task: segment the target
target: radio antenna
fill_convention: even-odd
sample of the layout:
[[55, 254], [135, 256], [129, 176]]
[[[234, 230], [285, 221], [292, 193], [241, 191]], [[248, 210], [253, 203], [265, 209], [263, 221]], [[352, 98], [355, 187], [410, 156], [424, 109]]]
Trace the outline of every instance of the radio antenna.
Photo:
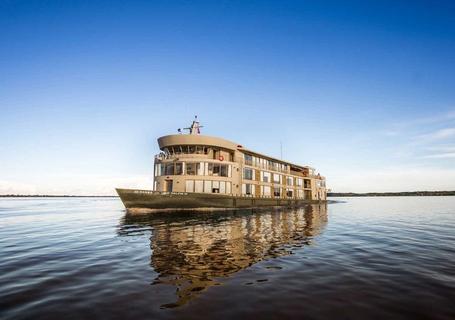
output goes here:
[[280, 159], [283, 160], [283, 154], [282, 141], [280, 141]]

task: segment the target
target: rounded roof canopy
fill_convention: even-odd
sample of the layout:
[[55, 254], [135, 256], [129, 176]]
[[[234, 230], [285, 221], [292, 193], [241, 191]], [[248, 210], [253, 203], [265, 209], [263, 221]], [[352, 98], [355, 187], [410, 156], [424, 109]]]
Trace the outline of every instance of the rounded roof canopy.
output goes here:
[[230, 150], [236, 150], [243, 147], [235, 143], [224, 139], [215, 137], [202, 135], [187, 135], [177, 134], [175, 135], [169, 135], [158, 138], [158, 145], [161, 150], [166, 147], [170, 146], [181, 145], [194, 145], [213, 146], [222, 148]]

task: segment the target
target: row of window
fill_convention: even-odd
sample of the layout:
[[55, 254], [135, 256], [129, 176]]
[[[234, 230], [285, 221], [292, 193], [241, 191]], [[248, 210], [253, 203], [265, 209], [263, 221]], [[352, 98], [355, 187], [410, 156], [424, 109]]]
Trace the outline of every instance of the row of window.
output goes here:
[[231, 177], [231, 165], [225, 164], [216, 163], [198, 162], [172, 162], [168, 163], [159, 163], [155, 165], [155, 176], [180, 175], [189, 175], [212, 176]]
[[231, 194], [231, 182], [223, 181], [200, 180], [185, 180], [185, 188], [186, 192], [210, 193], [214, 193]]
[[[212, 193], [231, 194], [231, 182], [225, 181], [199, 180], [185, 180], [185, 192], [208, 193]], [[266, 186], [260, 186], [260, 196], [282, 198], [282, 197], [303, 199], [307, 199], [311, 198], [311, 192], [302, 190], [294, 190], [289, 188], [285, 188]], [[242, 184], [242, 195], [256, 196], [256, 190], [255, 185], [251, 184]]]
[[181, 154], [208, 154], [209, 148], [206, 146], [186, 145], [183, 145], [179, 146], [172, 146], [164, 148], [163, 151], [166, 155]]
[[287, 172], [289, 168], [289, 165], [280, 163], [265, 159], [253, 156], [249, 154], [244, 154], [244, 161], [246, 165], [250, 165], [258, 167], [275, 171]]
[[[311, 192], [302, 190], [296, 190], [296, 192], [292, 189], [288, 188], [284, 188], [267, 186], [260, 186], [260, 196], [281, 198], [282, 197], [294, 198], [294, 197], [302, 199], [307, 198], [311, 198]], [[255, 185], [246, 183], [247, 184], [242, 184], [242, 195], [247, 195], [256, 196], [256, 190]]]
[[206, 146], [192, 145], [179, 145], [177, 146], [171, 146], [163, 148], [163, 152], [159, 156], [166, 158], [169, 156], [184, 154], [202, 154], [206, 155], [211, 154], [213, 157], [213, 159], [219, 159], [222, 151], [224, 155], [224, 160], [233, 162], [234, 153], [223, 149], [210, 147]]
[[316, 180], [316, 183], [317, 187], [325, 188], [326, 186], [326, 184], [325, 180]]
[[[269, 172], [265, 171], [260, 171], [260, 181], [269, 183], [271, 182], [278, 184], [283, 184], [283, 175]], [[296, 178], [287, 176], [285, 176], [286, 182], [287, 185], [292, 186], [294, 185], [294, 178], [295, 180], [295, 185], [299, 187], [311, 188], [311, 183], [309, 179]], [[248, 180], [255, 180], [255, 170], [251, 168], [244, 168], [243, 173], [243, 179]]]

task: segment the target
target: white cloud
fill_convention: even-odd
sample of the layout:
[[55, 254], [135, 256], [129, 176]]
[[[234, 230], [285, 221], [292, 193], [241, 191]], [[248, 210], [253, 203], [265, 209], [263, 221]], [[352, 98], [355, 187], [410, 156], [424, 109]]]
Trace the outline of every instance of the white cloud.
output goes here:
[[433, 124], [448, 122], [448, 121], [455, 120], [455, 110], [451, 110], [447, 112], [426, 117], [410, 119], [402, 122], [395, 123], [395, 126], [400, 128], [411, 127]]
[[455, 145], [438, 145], [436, 146], [430, 146], [425, 150], [431, 151], [429, 152], [444, 153], [448, 153], [455, 152]]
[[423, 157], [423, 158], [432, 159], [444, 159], [455, 158], [455, 152], [447, 152], [449, 153], [432, 154], [424, 156]]
[[422, 128], [427, 128], [433, 126], [446, 126], [450, 125], [454, 122], [455, 118], [455, 110], [451, 110], [447, 112], [420, 118], [408, 118], [404, 120], [391, 123], [389, 127], [383, 131], [383, 134], [387, 136], [402, 136], [400, 135], [409, 136], [413, 133], [420, 132]]
[[430, 141], [446, 139], [455, 136], [455, 130], [454, 126], [449, 128], [445, 128], [437, 130], [433, 132], [418, 136], [420, 137], [418, 138], [425, 140], [426, 142]]
[[415, 165], [421, 163], [425, 159], [434, 159], [435, 161], [439, 159], [448, 159], [453, 158], [452, 152], [455, 153], [455, 148], [449, 144], [453, 142], [455, 137], [455, 110], [451, 110], [447, 112], [421, 118], [410, 118], [401, 122], [396, 122], [382, 132], [383, 135], [387, 136], [386, 142], [389, 147], [389, 155], [395, 158], [396, 162], [406, 162]]

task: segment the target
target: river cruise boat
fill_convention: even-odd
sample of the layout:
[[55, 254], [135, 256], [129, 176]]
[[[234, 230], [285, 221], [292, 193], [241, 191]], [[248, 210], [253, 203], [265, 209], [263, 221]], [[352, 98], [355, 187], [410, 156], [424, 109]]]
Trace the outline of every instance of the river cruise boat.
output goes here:
[[326, 201], [327, 192], [325, 178], [316, 172], [314, 168], [295, 164], [264, 155], [246, 148], [239, 144], [220, 138], [200, 134], [201, 126], [196, 116], [186, 135], [179, 129], [179, 133], [158, 138], [158, 144], [161, 152], [155, 156], [154, 171], [154, 183], [153, 190], [122, 189], [115, 189], [126, 208], [131, 212], [173, 210], [202, 210], [267, 207], [272, 206], [300, 206], [305, 204]]

